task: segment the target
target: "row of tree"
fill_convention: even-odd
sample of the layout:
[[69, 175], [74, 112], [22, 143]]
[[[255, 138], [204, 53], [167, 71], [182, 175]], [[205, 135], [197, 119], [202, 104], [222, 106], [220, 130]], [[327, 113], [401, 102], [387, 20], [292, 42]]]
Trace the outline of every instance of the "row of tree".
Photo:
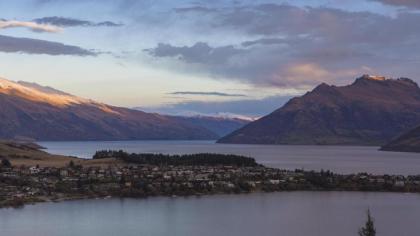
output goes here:
[[109, 150], [101, 150], [103, 151], [98, 151], [94, 154], [93, 159], [114, 158], [122, 160], [128, 163], [144, 164], [157, 165], [169, 165], [178, 166], [182, 165], [186, 166], [205, 165], [209, 166], [224, 165], [240, 166], [253, 167], [258, 166], [254, 158], [245, 157], [243, 156], [226, 154], [204, 153], [193, 154], [175, 155], [158, 154], [144, 153], [138, 153], [140, 154], [132, 153], [130, 154], [121, 150], [117, 151]]

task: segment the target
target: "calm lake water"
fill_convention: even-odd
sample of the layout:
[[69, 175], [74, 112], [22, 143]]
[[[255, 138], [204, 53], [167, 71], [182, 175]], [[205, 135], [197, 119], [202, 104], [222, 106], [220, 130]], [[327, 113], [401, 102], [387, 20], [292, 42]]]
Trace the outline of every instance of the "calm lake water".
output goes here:
[[[200, 197], [176, 198], [120, 199], [84, 200], [56, 203], [48, 203], [26, 206], [22, 209], [0, 209], [0, 235], [15, 236], [62, 236], [79, 235], [102, 236], [259, 236], [356, 236], [358, 228], [365, 222], [365, 211], [370, 208], [375, 218], [378, 236], [392, 236], [419, 235], [420, 229], [420, 194], [343, 192], [281, 192], [279, 193], [260, 193], [240, 195], [219, 195]], [[376, 147], [320, 146], [229, 145], [216, 144], [211, 141], [125, 141], [123, 142], [41, 142], [40, 144], [48, 148], [47, 152], [90, 158], [96, 150], [109, 149], [120, 149], [130, 152], [140, 152], [176, 154], [206, 152], [239, 154], [254, 157], [259, 162], [269, 166], [282, 168], [328, 169], [341, 173], [360, 172], [404, 174], [420, 174], [420, 154], [379, 152]]]
[[117, 150], [121, 149], [130, 152], [138, 152], [176, 154], [182, 154], [204, 152], [232, 154], [236, 154], [254, 157], [258, 162], [267, 166], [289, 169], [302, 168], [309, 170], [331, 170], [338, 173], [344, 173], [365, 172], [382, 174], [386, 173], [391, 174], [420, 174], [420, 154], [412, 153], [408, 153], [386, 152], [378, 151], [378, 147], [352, 146], [304, 146], [282, 145], [243, 145], [217, 144], [213, 141], [114, 141], [106, 142], [102, 141], [96, 142], [40, 142], [39, 144], [48, 148], [47, 151], [51, 153], [76, 156], [84, 158], [91, 158], [94, 153], [98, 150], [109, 149]]
[[125, 199], [90, 200], [74, 201], [58, 203], [44, 203], [25, 207], [21, 209], [6, 209], [0, 210], [0, 235], [15, 236], [63, 236], [78, 235], [101, 236], [257, 236], [356, 236], [358, 228], [365, 222], [365, 212], [368, 206], [374, 216], [378, 235], [383, 236], [408, 236], [419, 235], [420, 229], [418, 222], [420, 215], [420, 194], [370, 193], [332, 192], [285, 192], [283, 193], [274, 193], [239, 195], [221, 195], [201, 197], [175, 198]]

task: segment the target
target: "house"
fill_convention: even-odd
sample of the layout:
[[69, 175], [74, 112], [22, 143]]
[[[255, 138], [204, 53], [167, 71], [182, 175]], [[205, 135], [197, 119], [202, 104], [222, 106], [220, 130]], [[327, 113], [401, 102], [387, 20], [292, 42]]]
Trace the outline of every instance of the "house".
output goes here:
[[271, 179], [268, 181], [270, 184], [276, 185], [280, 184], [280, 180], [275, 179], [277, 180]]
[[60, 171], [60, 175], [61, 177], [65, 177], [69, 176], [69, 174], [67, 169], [61, 169]]
[[394, 186], [397, 187], [404, 187], [405, 186], [405, 182], [401, 180], [397, 180], [396, 182], [395, 180]]
[[30, 174], [37, 174], [41, 171], [40, 170], [38, 167], [34, 166], [30, 167], [29, 170]]

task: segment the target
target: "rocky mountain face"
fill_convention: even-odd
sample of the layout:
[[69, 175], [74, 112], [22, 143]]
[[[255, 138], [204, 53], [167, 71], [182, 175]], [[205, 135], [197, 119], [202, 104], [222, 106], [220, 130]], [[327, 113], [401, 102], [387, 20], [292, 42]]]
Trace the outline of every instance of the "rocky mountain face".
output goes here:
[[407, 132], [395, 139], [383, 146], [382, 146], [380, 150], [386, 151], [407, 152], [420, 152], [420, 126], [417, 127]]
[[44, 87], [37, 84], [24, 82], [14, 82], [4, 79], [0, 79], [0, 138], [7, 139], [22, 137], [39, 140], [108, 140], [155, 139], [216, 139], [218, 135], [202, 127], [193, 124], [189, 124], [170, 117], [119, 107], [112, 106], [90, 100], [77, 97], [48, 87]]
[[408, 130], [420, 123], [420, 89], [416, 83], [407, 78], [393, 79], [386, 79], [382, 77], [365, 75], [355, 80], [351, 85], [337, 87], [332, 85], [322, 84], [318, 86], [313, 90], [300, 97], [293, 98], [282, 107], [274, 112], [235, 131], [219, 140], [220, 143], [276, 144], [319, 144], [350, 145], [382, 145], [403, 132]]

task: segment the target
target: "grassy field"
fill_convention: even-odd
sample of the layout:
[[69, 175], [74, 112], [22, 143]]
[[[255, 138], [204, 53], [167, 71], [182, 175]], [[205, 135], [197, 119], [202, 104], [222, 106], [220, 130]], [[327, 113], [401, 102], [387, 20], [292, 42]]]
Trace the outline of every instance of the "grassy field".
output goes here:
[[118, 165], [123, 163], [113, 158], [102, 159], [98, 160], [89, 160], [66, 156], [58, 155], [53, 155], [43, 151], [41, 147], [36, 144], [32, 143], [23, 143], [8, 141], [0, 141], [0, 160], [5, 158], [9, 160], [13, 166], [34, 166], [38, 165], [42, 167], [63, 167], [69, 165], [70, 161], [73, 161], [75, 165], [92, 166], [101, 166]]

